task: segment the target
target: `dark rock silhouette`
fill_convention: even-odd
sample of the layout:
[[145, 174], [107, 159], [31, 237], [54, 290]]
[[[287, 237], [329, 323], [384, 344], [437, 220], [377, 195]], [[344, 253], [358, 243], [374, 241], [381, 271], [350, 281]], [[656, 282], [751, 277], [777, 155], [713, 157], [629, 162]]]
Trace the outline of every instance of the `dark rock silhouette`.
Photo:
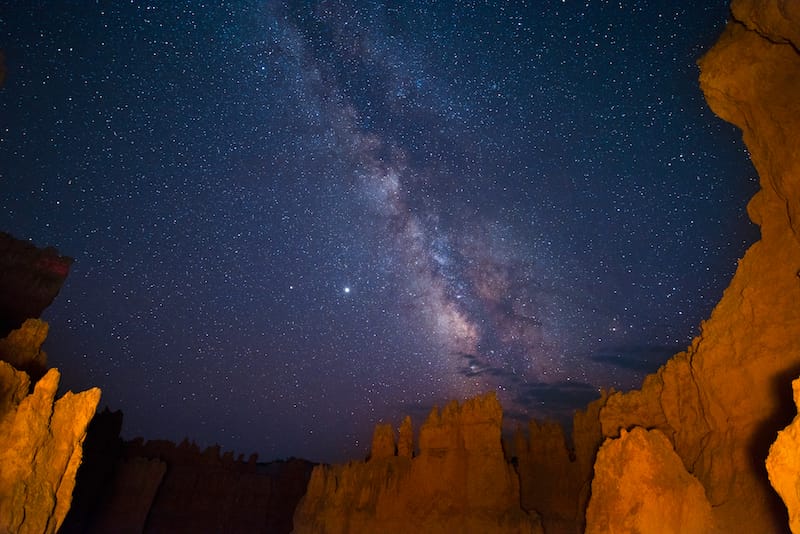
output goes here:
[[67, 519], [61, 532], [70, 533], [86, 532], [93, 533], [219, 532], [288, 533], [292, 531], [292, 517], [296, 504], [305, 491], [313, 465], [309, 462], [295, 459], [258, 464], [256, 455], [234, 459], [232, 452], [222, 454], [217, 446], [203, 450], [187, 440], [176, 446], [173, 442], [156, 440], [146, 442], [140, 439], [117, 444], [119, 427], [114, 425], [117, 414], [99, 414], [92, 427], [96, 434], [87, 440], [87, 444], [97, 444], [96, 449], [87, 448], [87, 460], [79, 473], [80, 486], [76, 488], [76, 507]]
[[68, 274], [73, 258], [62, 256], [53, 248], [40, 249], [28, 242], [19, 240], [4, 232], [0, 232], [0, 337], [6, 337], [10, 331], [19, 328], [27, 319], [40, 317], [43, 310], [50, 305], [60, 290]]

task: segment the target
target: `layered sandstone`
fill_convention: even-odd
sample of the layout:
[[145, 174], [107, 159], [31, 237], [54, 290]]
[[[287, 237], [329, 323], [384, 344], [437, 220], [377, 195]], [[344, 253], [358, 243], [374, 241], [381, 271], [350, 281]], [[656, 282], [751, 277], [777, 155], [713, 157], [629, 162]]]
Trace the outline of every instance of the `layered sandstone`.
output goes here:
[[799, 45], [800, 11], [796, 2], [733, 0], [733, 18], [716, 45], [700, 60], [702, 89], [713, 112], [742, 129], [744, 139], [760, 177], [761, 189], [747, 207], [752, 220], [760, 226], [762, 239], [751, 247], [742, 259], [727, 291], [687, 351], [678, 355], [646, 380], [640, 391], [612, 395], [600, 414], [604, 435], [612, 438], [635, 426], [658, 429], [668, 438], [686, 470], [700, 481], [712, 506], [716, 532], [780, 532], [786, 529], [786, 514], [770, 487], [762, 464], [775, 431], [786, 424], [792, 402], [781, 392], [800, 369], [800, 313], [796, 312], [800, 296], [800, 100], [797, 96], [800, 85], [800, 62]]
[[520, 509], [519, 483], [513, 467], [506, 461], [501, 442], [502, 411], [494, 393], [459, 403], [453, 401], [441, 411], [435, 407], [419, 431], [419, 455], [409, 456], [410, 419], [406, 419], [401, 428], [401, 442], [395, 445], [393, 428], [382, 425], [376, 430], [372, 453], [368, 461], [332, 466], [317, 466], [314, 470], [305, 495], [298, 506], [294, 519], [295, 533], [322, 533], [371, 532], [397, 533], [413, 531], [432, 533], [460, 532], [465, 533], [527, 533], [542, 532], [538, 518]]

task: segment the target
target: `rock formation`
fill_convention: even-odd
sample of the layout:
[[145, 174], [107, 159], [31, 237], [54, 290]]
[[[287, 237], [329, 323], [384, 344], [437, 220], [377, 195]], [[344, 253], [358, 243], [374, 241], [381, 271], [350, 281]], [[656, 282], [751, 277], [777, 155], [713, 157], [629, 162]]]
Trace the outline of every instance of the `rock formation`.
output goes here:
[[[798, 415], [789, 426], [779, 432], [776, 440], [772, 445], [766, 461], [766, 466], [771, 484], [782, 498], [789, 512], [789, 525], [793, 534], [800, 533], [800, 479], [800, 415]], [[792, 382], [795, 404], [800, 410], [800, 378]]]
[[613, 439], [634, 426], [658, 429], [669, 439], [687, 471], [700, 481], [713, 508], [714, 528], [720, 532], [780, 532], [786, 529], [786, 514], [770, 487], [762, 464], [775, 431], [787, 423], [791, 401], [781, 392], [800, 369], [800, 273], [800, 99], [796, 98], [800, 83], [800, 7], [796, 2], [733, 0], [732, 19], [716, 45], [700, 60], [702, 89], [713, 112], [741, 128], [753, 162], [760, 175], [761, 189], [748, 206], [749, 217], [761, 227], [761, 240], [752, 246], [742, 259], [727, 291], [688, 350], [672, 358], [658, 373], [647, 378], [640, 391], [612, 395], [600, 415], [604, 435]]
[[[308, 462], [295, 459], [264, 464], [257, 462], [257, 456], [234, 458], [232, 453], [221, 454], [218, 446], [202, 449], [187, 441], [175, 446], [173, 442], [156, 440], [145, 442], [140, 439], [122, 444], [121, 454], [113, 460], [113, 474], [110, 478], [88, 477], [100, 487], [80, 488], [80, 494], [101, 495], [92, 503], [95, 507], [69, 516], [62, 531], [80, 533], [235, 532], [286, 534], [292, 531], [292, 516], [298, 501], [305, 491], [313, 465]], [[101, 443], [112, 444], [99, 452], [101, 456], [115, 449], [111, 439], [97, 439]]]
[[592, 485], [592, 497], [586, 515], [588, 527], [585, 534], [630, 534], [643, 533], [706, 534], [711, 530], [712, 512], [703, 487], [697, 479], [687, 472], [668, 439], [658, 430], [648, 430], [638, 427], [629, 432], [623, 430], [619, 438], [606, 441], [597, 454]]
[[506, 460], [501, 443], [502, 411], [494, 393], [459, 403], [453, 402], [440, 411], [435, 407], [419, 431], [419, 455], [407, 456], [410, 419], [405, 420], [400, 432], [401, 444], [387, 443], [395, 438], [391, 427], [378, 426], [369, 461], [333, 466], [317, 466], [312, 473], [307, 492], [298, 506], [294, 519], [295, 533], [396, 532], [527, 533], [542, 532], [538, 518], [523, 511], [520, 507], [518, 478], [513, 468]]
[[568, 446], [563, 429], [560, 424], [554, 423], [530, 421], [527, 436], [520, 430], [514, 437], [520, 486], [522, 508], [540, 515], [546, 534], [553, 534], [582, 532], [596, 453], [603, 440], [598, 415], [608, 398], [606, 392], [601, 397], [589, 405], [585, 411], [579, 411], [574, 415], [572, 436], [573, 447]]
[[39, 249], [29, 242], [16, 239], [8, 234], [0, 232], [0, 337], [5, 337], [11, 330], [19, 328], [26, 319], [39, 317], [44, 309], [50, 305], [60, 290], [68, 274], [73, 259], [59, 255], [54, 248]]
[[55, 400], [60, 374], [53, 368], [36, 384], [33, 394], [28, 395], [30, 380], [25, 372], [15, 370], [9, 363], [0, 361], [0, 532], [30, 533], [55, 532], [60, 526], [69, 508], [77, 470], [81, 460], [81, 447], [89, 421], [93, 416], [100, 397], [100, 390], [96, 388], [76, 395], [68, 391], [61, 399]]

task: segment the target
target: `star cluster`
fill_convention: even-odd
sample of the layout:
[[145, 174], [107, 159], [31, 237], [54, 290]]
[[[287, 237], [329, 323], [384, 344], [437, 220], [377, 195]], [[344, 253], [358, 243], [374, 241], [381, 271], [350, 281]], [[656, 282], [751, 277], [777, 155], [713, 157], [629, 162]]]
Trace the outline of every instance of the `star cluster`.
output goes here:
[[496, 390], [512, 423], [536, 416], [562, 418], [598, 395], [599, 387], [631, 388], [689, 342], [720, 296], [745, 248], [758, 236], [743, 210], [757, 184], [737, 131], [712, 115], [699, 92], [695, 62], [719, 35], [727, 19], [727, 3], [547, 0], [539, 3], [318, 1], [313, 2], [162, 3], [56, 4], [6, 8], [0, 16], [8, 74], [0, 96], [0, 229], [76, 258], [63, 292], [44, 316], [52, 325], [47, 350], [71, 389], [100, 385], [106, 404], [125, 413], [124, 435], [181, 440], [184, 436], [268, 458], [293, 455], [332, 461], [362, 454], [375, 421], [410, 413], [419, 419], [434, 403]]

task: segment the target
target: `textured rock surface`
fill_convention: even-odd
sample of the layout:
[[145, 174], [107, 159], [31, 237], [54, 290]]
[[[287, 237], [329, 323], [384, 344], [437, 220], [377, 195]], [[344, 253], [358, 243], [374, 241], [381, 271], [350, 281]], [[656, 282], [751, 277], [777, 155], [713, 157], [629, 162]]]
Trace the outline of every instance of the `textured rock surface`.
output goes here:
[[[777, 439], [772, 445], [766, 461], [766, 466], [771, 484], [782, 498], [789, 512], [789, 523], [792, 533], [800, 533], [800, 415], [798, 415], [789, 426], [779, 432]], [[795, 404], [800, 410], [800, 379], [796, 379], [792, 384]]]
[[639, 392], [612, 395], [601, 412], [603, 434], [612, 437], [635, 425], [658, 429], [667, 436], [685, 466], [703, 485], [713, 508], [716, 529], [721, 532], [780, 532], [786, 529], [785, 511], [769, 485], [762, 463], [774, 433], [790, 419], [791, 400], [784, 393], [790, 380], [800, 372], [800, 276], [800, 99], [796, 98], [800, 87], [800, 60], [798, 34], [800, 11], [796, 2], [736, 0], [731, 4], [734, 17], [717, 43], [701, 60], [701, 87], [713, 112], [741, 128], [762, 186], [747, 208], [752, 220], [760, 226], [762, 239], [748, 250], [727, 290], [687, 352], [677, 355], [655, 375], [648, 378]]
[[59, 528], [69, 508], [77, 470], [81, 460], [81, 447], [88, 423], [94, 414], [100, 397], [100, 391], [96, 388], [76, 395], [69, 392], [59, 399], [55, 399], [60, 374], [53, 368], [37, 383], [32, 394], [26, 395], [30, 381], [24, 372], [17, 371], [6, 362], [0, 362], [0, 400], [3, 404], [0, 408], [0, 532], [31, 533], [54, 532]]
[[67, 276], [73, 259], [61, 256], [52, 248], [40, 249], [28, 242], [16, 239], [6, 233], [0, 232], [0, 337], [4, 337], [13, 329], [19, 328], [26, 319], [39, 317], [44, 309], [49, 306], [60, 290]]
[[586, 534], [631, 534], [646, 533], [705, 534], [710, 531], [712, 522], [711, 506], [699, 481], [687, 472], [668, 439], [658, 430], [648, 431], [638, 427], [629, 432], [623, 430], [619, 438], [607, 440], [599, 450], [595, 465], [591, 499], [588, 506]]
[[[538, 519], [520, 509], [518, 480], [513, 468], [505, 459], [501, 442], [502, 411], [495, 395], [489, 394], [460, 404], [453, 402], [441, 411], [434, 409], [420, 429], [418, 455], [413, 458], [405, 455], [373, 456], [369, 461], [333, 466], [318, 466], [314, 469], [306, 494], [295, 512], [295, 533], [303, 533], [412, 532], [441, 533], [542, 532]], [[400, 435], [406, 435], [411, 423], [404, 423]], [[375, 434], [381, 442], [385, 437], [385, 430]], [[377, 446], [380, 451], [388, 450], [382, 443]]]

